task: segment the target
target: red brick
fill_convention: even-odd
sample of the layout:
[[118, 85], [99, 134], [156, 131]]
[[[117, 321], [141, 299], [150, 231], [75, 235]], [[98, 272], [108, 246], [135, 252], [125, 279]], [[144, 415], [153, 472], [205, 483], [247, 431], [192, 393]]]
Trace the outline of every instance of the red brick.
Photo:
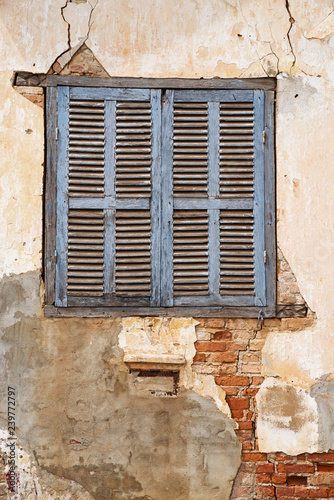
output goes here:
[[238, 419], [243, 418], [244, 414], [243, 410], [235, 410], [231, 409], [231, 414], [233, 419]]
[[321, 473], [334, 473], [334, 464], [317, 463], [317, 471]]
[[328, 497], [331, 498], [333, 497], [334, 499], [334, 488], [329, 488], [328, 491]]
[[226, 350], [231, 351], [245, 351], [247, 348], [248, 343], [246, 342], [236, 341], [238, 342], [232, 341], [227, 341], [226, 344]]
[[242, 449], [245, 450], [249, 451], [253, 449], [253, 446], [251, 442], [243, 442], [242, 445]]
[[307, 483], [307, 477], [305, 476], [288, 476], [287, 481], [288, 486], [305, 486]]
[[318, 488], [316, 489], [309, 489], [309, 498], [327, 498], [328, 496], [328, 489], [326, 488]]
[[261, 472], [266, 473], [270, 473], [274, 472], [274, 465], [270, 463], [266, 464], [261, 464], [256, 466], [256, 472], [261, 473]]
[[250, 420], [253, 418], [253, 412], [251, 411], [250, 410], [247, 414], [247, 419]]
[[328, 461], [330, 462], [334, 462], [334, 452], [331, 452], [327, 453], [316, 453], [310, 454], [308, 455], [308, 459], [309, 461], [320, 462], [324, 462]]
[[220, 353], [216, 353], [208, 354], [207, 359], [208, 363], [224, 363], [222, 362], [229, 363], [235, 363], [237, 360], [237, 353], [231, 352], [218, 352]]
[[225, 351], [226, 349], [226, 342], [202, 342], [199, 341], [195, 342], [195, 347], [197, 351], [202, 352], [208, 352]]
[[227, 396], [237, 396], [239, 392], [239, 388], [237, 387], [224, 387], [224, 390]]
[[313, 486], [334, 486], [334, 474], [328, 473], [322, 473], [318, 474], [315, 474], [310, 477], [310, 484]]
[[250, 421], [238, 421], [237, 424], [238, 422], [239, 429], [253, 429], [253, 423]]
[[193, 359], [194, 364], [196, 362], [205, 362], [205, 357], [206, 357], [204, 353], [196, 353], [196, 354]]
[[284, 496], [290, 497], [294, 497], [295, 489], [294, 487], [282, 486], [277, 486], [276, 489], [276, 496], [279, 497], [286, 497]]
[[282, 484], [286, 483], [287, 478], [286, 474], [273, 474], [272, 477], [272, 482], [275, 484]]
[[227, 386], [239, 386], [241, 387], [250, 385], [249, 384], [249, 377], [243, 376], [232, 376], [230, 377], [216, 377], [215, 380], [218, 385]]
[[267, 455], [264, 453], [257, 452], [251, 453], [245, 453], [247, 452], [243, 453], [243, 461], [263, 462], [267, 460]]
[[253, 435], [252, 431], [246, 430], [242, 430], [238, 429], [235, 431], [240, 440], [246, 441], [250, 441], [252, 439]]
[[[255, 473], [256, 463], [252, 462], [244, 462], [240, 465], [239, 472], [250, 472]], [[265, 472], [267, 472], [266, 470]]]
[[248, 388], [243, 390], [243, 395], [246, 396], [255, 396], [259, 390], [258, 388]]
[[254, 376], [252, 379], [252, 385], [261, 385], [264, 380], [264, 378], [262, 377]]
[[267, 484], [272, 482], [272, 478], [271, 480], [272, 475], [269, 473], [262, 473], [260, 474], [256, 474], [256, 482], [260, 484]]
[[262, 486], [260, 485], [256, 487], [257, 493], [261, 493], [263, 495], [274, 497], [275, 495], [275, 490], [274, 486]]
[[295, 489], [295, 496], [299, 498], [308, 498], [308, 492], [309, 490], [308, 486], [302, 487], [304, 486], [296, 486]]
[[314, 472], [314, 466], [310, 464], [311, 465], [305, 464], [286, 464], [280, 463], [282, 464], [278, 464], [277, 469], [278, 472], [285, 472], [289, 474], [297, 474], [302, 473], [309, 474]]
[[215, 333], [214, 334], [213, 338], [215, 342], [216, 341], [228, 340], [232, 339], [232, 334], [231, 332], [227, 330], [222, 330], [224, 331], [219, 331]]
[[248, 409], [249, 407], [249, 400], [246, 398], [231, 398], [229, 397], [225, 399], [231, 409]]

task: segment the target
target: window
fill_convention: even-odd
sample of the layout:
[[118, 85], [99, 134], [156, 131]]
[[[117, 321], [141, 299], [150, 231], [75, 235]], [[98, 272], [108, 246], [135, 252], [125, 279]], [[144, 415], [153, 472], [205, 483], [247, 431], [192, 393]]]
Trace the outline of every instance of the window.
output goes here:
[[47, 106], [48, 143], [45, 211], [46, 215], [45, 238], [46, 314], [77, 315], [151, 315], [158, 314], [256, 317], [262, 310], [264, 317], [274, 315], [276, 291], [275, 272], [275, 225], [273, 104], [275, 83], [272, 79], [187, 81], [183, 80], [99, 79], [49, 76]]

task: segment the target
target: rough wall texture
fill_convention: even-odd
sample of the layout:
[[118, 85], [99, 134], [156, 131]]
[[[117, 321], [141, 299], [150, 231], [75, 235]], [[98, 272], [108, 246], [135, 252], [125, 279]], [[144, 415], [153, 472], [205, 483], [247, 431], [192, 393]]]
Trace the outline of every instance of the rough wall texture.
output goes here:
[[[334, 448], [332, 426], [334, 349], [333, 342], [334, 315], [332, 305], [334, 270], [331, 260], [334, 243], [332, 188], [333, 182], [332, 156], [334, 125], [334, 17], [332, 0], [223, 1], [213, 0], [148, 1], [20, 0], [0, 2], [0, 133], [0, 187], [1, 367], [4, 379], [18, 390], [17, 432], [21, 445], [19, 498], [117, 498], [149, 500], [227, 498], [240, 461], [240, 447], [233, 429], [234, 425], [245, 454], [230, 498], [333, 498], [334, 453], [322, 453]], [[43, 95], [39, 89], [12, 87], [13, 71], [74, 74], [151, 77], [244, 77], [277, 76], [278, 87], [276, 107], [278, 270], [278, 303], [310, 306], [306, 319], [267, 320], [261, 330], [253, 321], [219, 319], [180, 324], [175, 335], [182, 335], [183, 326], [189, 336], [181, 350], [187, 361], [178, 382], [178, 396], [158, 397], [174, 384], [174, 377], [158, 377], [154, 382], [122, 363], [124, 352], [132, 351], [126, 341], [120, 349], [121, 334], [134, 328], [150, 332], [150, 319], [141, 328], [135, 320], [120, 321], [94, 320], [45, 320], [41, 309], [43, 293], [40, 283], [42, 248], [42, 206], [44, 143]], [[2, 428], [7, 426], [7, 409], [2, 407]], [[143, 339], [137, 350], [153, 349]], [[197, 353], [191, 367], [195, 336]], [[172, 326], [166, 322], [166, 337]]]

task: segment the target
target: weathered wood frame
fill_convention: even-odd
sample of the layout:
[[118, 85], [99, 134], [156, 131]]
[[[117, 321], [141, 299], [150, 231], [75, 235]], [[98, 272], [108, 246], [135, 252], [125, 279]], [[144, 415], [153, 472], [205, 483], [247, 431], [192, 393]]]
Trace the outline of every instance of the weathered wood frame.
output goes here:
[[[276, 82], [274, 78], [236, 80], [228, 79], [199, 80], [177, 79], [96, 78], [86, 77], [66, 77], [51, 75], [45, 75], [45, 80], [34, 85], [47, 87], [46, 92], [46, 132], [47, 142], [45, 196], [45, 244], [44, 265], [46, 289], [45, 296], [45, 316], [87, 317], [142, 316], [181, 316], [240, 317], [257, 317], [262, 310], [263, 317], [273, 317], [276, 313], [276, 233], [275, 172], [274, 129], [274, 91], [276, 87]], [[266, 307], [256, 306], [248, 307], [244, 306], [178, 307], [94, 307], [90, 306], [78, 307], [57, 307], [53, 305], [55, 297], [55, 277], [56, 259], [55, 255], [56, 241], [56, 201], [57, 197], [56, 176], [58, 154], [57, 131], [57, 86], [111, 87], [158, 89], [164, 88], [192, 90], [196, 89], [211, 90], [259, 90], [264, 100], [264, 160], [265, 176], [264, 185], [265, 207], [265, 218], [266, 278]], [[16, 84], [23, 85], [21, 77], [17, 74]], [[30, 85], [28, 77], [25, 84]]]

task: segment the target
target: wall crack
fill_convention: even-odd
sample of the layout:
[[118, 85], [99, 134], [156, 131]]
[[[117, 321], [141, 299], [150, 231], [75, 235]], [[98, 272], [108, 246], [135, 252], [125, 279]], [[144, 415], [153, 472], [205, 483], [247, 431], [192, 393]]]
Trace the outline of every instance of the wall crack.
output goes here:
[[290, 33], [294, 23], [295, 23], [295, 20], [292, 15], [290, 9], [289, 0], [285, 0], [285, 6], [289, 16], [289, 20], [290, 26], [288, 31], [287, 32], [287, 37], [291, 52], [293, 56], [293, 60], [291, 68], [295, 66], [296, 62], [296, 56], [294, 52], [290, 36]]

